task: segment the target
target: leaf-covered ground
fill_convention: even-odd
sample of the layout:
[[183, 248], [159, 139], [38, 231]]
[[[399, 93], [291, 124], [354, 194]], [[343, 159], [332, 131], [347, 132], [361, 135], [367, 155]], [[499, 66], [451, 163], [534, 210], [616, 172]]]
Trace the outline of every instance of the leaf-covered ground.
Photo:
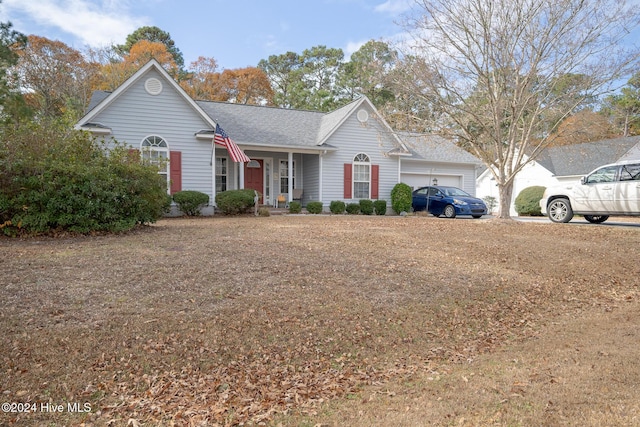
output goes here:
[[0, 239], [3, 273], [0, 277], [0, 389], [2, 401], [16, 404], [0, 414], [1, 425], [157, 425], [202, 426], [254, 424], [283, 425], [374, 425], [606, 425], [607, 418], [617, 425], [640, 425], [638, 346], [640, 274], [640, 228], [521, 223], [425, 217], [285, 216], [264, 217], [168, 219], [126, 235], [58, 238]]

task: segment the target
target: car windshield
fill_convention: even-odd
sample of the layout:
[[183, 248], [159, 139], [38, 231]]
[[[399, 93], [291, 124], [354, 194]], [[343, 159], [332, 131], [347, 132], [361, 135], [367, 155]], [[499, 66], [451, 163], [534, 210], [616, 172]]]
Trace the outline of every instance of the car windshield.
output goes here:
[[470, 197], [470, 195], [464, 191], [458, 188], [454, 187], [444, 187], [440, 189], [448, 196], [465, 196]]

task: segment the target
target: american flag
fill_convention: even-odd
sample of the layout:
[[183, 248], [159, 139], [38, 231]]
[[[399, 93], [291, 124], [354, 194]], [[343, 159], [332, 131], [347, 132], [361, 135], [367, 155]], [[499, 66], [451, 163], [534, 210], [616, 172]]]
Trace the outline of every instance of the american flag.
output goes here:
[[230, 156], [234, 162], [239, 163], [245, 163], [250, 162], [250, 158], [233, 142], [225, 131], [217, 124], [216, 125], [214, 140], [215, 143], [222, 146], [226, 148]]

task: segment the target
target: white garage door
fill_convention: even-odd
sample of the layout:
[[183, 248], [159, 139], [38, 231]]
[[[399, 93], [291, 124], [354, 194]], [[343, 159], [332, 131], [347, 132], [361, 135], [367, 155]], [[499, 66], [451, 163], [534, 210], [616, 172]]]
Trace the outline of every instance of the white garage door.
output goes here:
[[461, 188], [462, 184], [462, 176], [442, 175], [433, 174], [435, 175], [405, 173], [401, 175], [401, 181], [409, 185], [414, 189], [432, 184], [433, 184], [433, 179], [437, 179], [437, 184], [443, 186], [452, 186]]

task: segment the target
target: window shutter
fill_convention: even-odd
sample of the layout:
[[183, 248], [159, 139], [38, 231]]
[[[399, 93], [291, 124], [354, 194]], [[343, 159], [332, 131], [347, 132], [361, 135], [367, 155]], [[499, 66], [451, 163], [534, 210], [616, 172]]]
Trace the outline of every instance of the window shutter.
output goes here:
[[371, 197], [374, 201], [375, 200], [379, 198], [379, 165], [372, 165], [371, 168]]
[[352, 197], [352, 164], [350, 163], [345, 163], [344, 166], [344, 198], [347, 199], [351, 199]]
[[170, 181], [171, 183], [170, 194], [174, 194], [174, 193], [182, 190], [181, 164], [181, 152], [177, 151], [170, 151], [169, 163]]
[[134, 148], [130, 148], [128, 151], [128, 159], [130, 162], [134, 162], [139, 163], [141, 159], [140, 158], [140, 150]]

